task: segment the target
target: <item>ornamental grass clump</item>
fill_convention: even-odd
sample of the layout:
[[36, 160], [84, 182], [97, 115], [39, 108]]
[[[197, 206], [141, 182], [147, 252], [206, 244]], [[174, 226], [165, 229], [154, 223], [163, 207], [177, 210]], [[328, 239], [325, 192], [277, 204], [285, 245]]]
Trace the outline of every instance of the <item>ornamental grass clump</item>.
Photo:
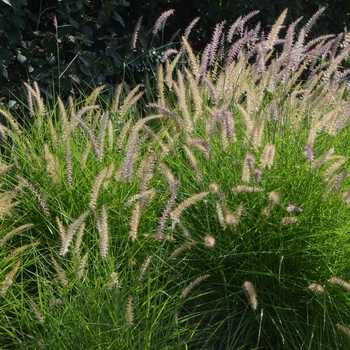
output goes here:
[[[215, 27], [211, 40], [200, 55], [192, 51], [190, 30], [186, 30], [177, 50], [165, 55], [158, 66], [153, 96], [144, 109], [139, 108], [144, 95], [140, 88], [120, 84], [106, 101], [101, 86], [80, 104], [71, 99], [65, 104], [58, 96], [56, 106], [45, 106], [38, 85], [26, 85], [30, 118], [24, 126], [7, 110], [0, 110], [7, 123], [1, 126], [1, 137], [7, 140], [0, 158], [4, 165], [0, 201], [4, 208], [0, 241], [4, 250], [1, 310], [3, 316], [11, 315], [11, 321], [3, 337], [4, 342], [25, 347], [73, 348], [168, 349], [347, 349], [350, 345], [350, 306], [348, 257], [350, 252], [349, 224], [350, 182], [348, 177], [349, 119], [347, 71], [340, 68], [350, 53], [350, 37], [346, 33], [324, 36], [308, 41], [306, 35], [322, 13], [322, 8], [296, 33], [297, 21], [286, 27], [284, 11], [266, 35], [259, 26], [249, 29], [249, 19], [256, 11], [230, 25], [222, 21]], [[173, 12], [167, 11], [154, 28], [158, 30]], [[135, 34], [132, 46], [139, 40]]]

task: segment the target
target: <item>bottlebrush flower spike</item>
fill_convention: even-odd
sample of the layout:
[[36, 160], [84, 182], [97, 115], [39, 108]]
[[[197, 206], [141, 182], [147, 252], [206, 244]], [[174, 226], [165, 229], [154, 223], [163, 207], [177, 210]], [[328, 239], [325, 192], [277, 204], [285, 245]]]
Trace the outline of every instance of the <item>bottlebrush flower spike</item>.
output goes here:
[[153, 28], [152, 33], [155, 34], [159, 31], [163, 23], [164, 25], [165, 23], [170, 16], [174, 14], [174, 9], [170, 9], [170, 10], [163, 12], [157, 20]]

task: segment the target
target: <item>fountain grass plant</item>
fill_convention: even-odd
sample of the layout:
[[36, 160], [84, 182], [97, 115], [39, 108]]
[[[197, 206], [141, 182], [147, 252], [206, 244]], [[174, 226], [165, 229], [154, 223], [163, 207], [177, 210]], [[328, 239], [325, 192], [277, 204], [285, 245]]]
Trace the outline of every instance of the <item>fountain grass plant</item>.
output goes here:
[[[193, 52], [187, 35], [182, 38], [180, 48], [158, 66], [157, 81], [145, 111], [138, 108], [143, 93], [138, 86], [119, 85], [108, 101], [100, 97], [104, 87], [97, 88], [83, 103], [64, 102], [58, 97], [54, 109], [44, 104], [38, 85], [25, 85], [28, 95], [24, 123], [6, 109], [0, 110], [7, 123], [1, 126], [2, 145], [1, 162], [1, 299], [0, 343], [4, 349], [231, 349], [347, 349], [350, 345], [350, 247], [349, 226], [350, 182], [348, 177], [350, 141], [347, 73], [340, 66], [350, 51], [350, 34], [323, 37], [307, 42], [306, 35], [322, 12], [322, 8], [296, 35], [294, 22], [286, 28], [284, 38], [280, 37], [286, 13], [282, 14], [266, 37], [258, 28], [246, 28], [248, 17], [239, 19], [225, 31], [223, 22], [215, 27], [212, 40], [199, 56]], [[234, 34], [238, 39], [232, 44]]]

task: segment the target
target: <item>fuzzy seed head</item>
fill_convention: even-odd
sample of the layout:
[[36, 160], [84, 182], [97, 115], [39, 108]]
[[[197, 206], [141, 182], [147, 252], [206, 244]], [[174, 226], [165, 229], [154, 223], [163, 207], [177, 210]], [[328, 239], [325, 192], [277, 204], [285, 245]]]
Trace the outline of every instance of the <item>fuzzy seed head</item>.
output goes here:
[[36, 243], [27, 244], [14, 249], [3, 259], [9, 260], [18, 255], [21, 254], [26, 251], [30, 249], [30, 248], [34, 248], [38, 246], [39, 244], [39, 242], [34, 242]]
[[227, 225], [232, 226], [236, 226], [238, 223], [238, 221], [235, 215], [230, 213], [225, 216], [225, 221]]
[[173, 251], [171, 255], [170, 254], [169, 259], [173, 259], [177, 257], [185, 251], [189, 249], [194, 243], [192, 242], [185, 242]]
[[134, 312], [133, 301], [133, 297], [131, 296], [129, 296], [127, 300], [126, 311], [126, 323], [129, 325], [133, 325], [134, 323]]
[[108, 290], [112, 290], [114, 288], [119, 288], [119, 276], [118, 272], [112, 272], [110, 275], [111, 279], [109, 283], [107, 284], [107, 288]]
[[80, 259], [79, 259], [80, 261], [78, 269], [76, 272], [76, 276], [78, 280], [82, 279], [82, 278], [84, 275], [85, 269], [87, 264], [88, 256], [89, 256], [88, 252]]
[[34, 313], [36, 318], [39, 323], [44, 323], [45, 321], [45, 319], [38, 307], [36, 306], [34, 302], [30, 300], [29, 302], [30, 306]]
[[258, 192], [262, 192], [263, 190], [262, 188], [258, 187], [243, 185], [239, 185], [232, 188], [232, 192], [235, 194], [244, 192], [249, 193]]
[[350, 189], [347, 190], [343, 193], [342, 198], [343, 203], [348, 204], [350, 204]]
[[337, 285], [341, 287], [350, 292], [350, 284], [342, 279], [336, 277], [332, 277], [332, 278], [328, 280], [328, 283], [335, 285]]
[[323, 293], [324, 292], [324, 288], [321, 284], [315, 283], [311, 283], [308, 287], [308, 289], [316, 293], [316, 292], [320, 293]]
[[219, 191], [219, 186], [215, 183], [211, 183], [209, 186], [209, 191], [214, 194], [217, 194]]
[[216, 239], [211, 235], [206, 235], [204, 238], [204, 242], [205, 246], [209, 248], [213, 248], [214, 247], [216, 243]]
[[146, 272], [148, 269], [150, 265], [152, 257], [153, 257], [151, 254], [150, 256], [146, 258], [141, 267], [140, 272], [138, 279], [140, 281], [142, 280], [146, 273]]
[[62, 299], [58, 298], [54, 299], [51, 299], [49, 303], [49, 306], [52, 307], [60, 305], [63, 305], [64, 303]]
[[245, 160], [246, 160], [250, 170], [252, 170], [253, 166], [256, 161], [255, 157], [253, 155], [249, 154], [247, 154]]
[[179, 223], [182, 212], [190, 206], [201, 200], [203, 198], [209, 194], [209, 192], [200, 192], [190, 197], [185, 200], [176, 208], [170, 213], [170, 216], [173, 221], [173, 224], [177, 224]]
[[197, 286], [204, 280], [210, 277], [209, 273], [198, 277], [187, 286], [182, 292], [180, 296], [180, 299], [186, 299], [188, 296], [196, 286]]
[[269, 194], [269, 200], [275, 205], [279, 204], [280, 200], [280, 194], [277, 192], [274, 191]]
[[141, 217], [141, 205], [140, 201], [137, 201], [135, 204], [132, 214], [130, 222], [130, 226], [129, 237], [131, 238], [132, 242], [135, 242], [138, 232], [138, 228]]
[[166, 21], [174, 12], [174, 10], [172, 9], [169, 10], [164, 12], [160, 15], [155, 24], [152, 30], [152, 33], [155, 34], [159, 31], [161, 27]]
[[287, 217], [283, 217], [281, 221], [281, 224], [284, 225], [291, 225], [296, 223], [297, 221], [297, 217], [289, 216]]
[[275, 146], [272, 144], [267, 144], [264, 149], [260, 160], [261, 167], [265, 168], [270, 168], [272, 167], [274, 163], [275, 153]]
[[226, 224], [222, 208], [221, 204], [218, 200], [216, 203], [216, 205], [217, 213], [219, 221], [220, 224], [223, 229], [227, 228], [226, 227]]
[[338, 323], [337, 325], [336, 325], [339, 330], [343, 333], [348, 336], [350, 336], [350, 329], [347, 327], [343, 325]]
[[246, 281], [243, 285], [244, 290], [247, 292], [251, 306], [254, 309], [252, 310], [256, 310], [258, 306], [258, 300], [256, 292], [254, 286], [250, 281]]
[[253, 178], [254, 176], [254, 181], [256, 182], [260, 182], [262, 177], [262, 171], [259, 169], [255, 169], [254, 171]]
[[303, 209], [300, 207], [294, 204], [289, 204], [286, 210], [288, 211], [286, 212], [291, 212], [295, 211], [299, 212], [303, 212]]
[[12, 267], [11, 271], [7, 274], [4, 280], [0, 285], [0, 295], [6, 295], [7, 292], [10, 286], [12, 285], [13, 281], [13, 280], [19, 269], [21, 264], [21, 260], [18, 260], [16, 264]]
[[69, 282], [68, 281], [67, 277], [66, 272], [59, 264], [56, 259], [52, 256], [51, 255], [51, 259], [54, 265], [58, 278], [58, 279], [60, 283], [63, 287], [67, 287]]
[[262, 212], [262, 215], [267, 216], [269, 216], [271, 213], [272, 208], [273, 210], [273, 204], [270, 203], [270, 204], [265, 207]]
[[9, 232], [4, 235], [0, 240], [0, 247], [2, 247], [10, 238], [16, 234], [25, 230], [28, 228], [32, 227], [35, 224], [25, 224], [15, 228]]
[[315, 157], [313, 147], [312, 149], [311, 145], [308, 144], [304, 146], [304, 152], [305, 156], [310, 160], [311, 163], [313, 161]]

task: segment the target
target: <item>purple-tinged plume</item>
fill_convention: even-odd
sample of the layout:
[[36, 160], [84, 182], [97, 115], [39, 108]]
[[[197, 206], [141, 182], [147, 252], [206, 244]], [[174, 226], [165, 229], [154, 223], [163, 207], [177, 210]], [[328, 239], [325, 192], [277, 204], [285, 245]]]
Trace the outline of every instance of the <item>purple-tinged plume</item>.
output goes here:
[[253, 178], [254, 176], [254, 181], [258, 183], [259, 182], [261, 181], [262, 175], [262, 170], [260, 169], [255, 169], [254, 171]]
[[343, 129], [350, 116], [350, 103], [343, 113], [339, 118], [336, 125], [336, 131], [337, 133]]
[[163, 112], [167, 115], [172, 116], [180, 128], [182, 128], [183, 124], [183, 122], [181, 118], [174, 112], [172, 111], [168, 108], [159, 104], [153, 103], [149, 103], [151, 104], [146, 105], [146, 107], [153, 108], [155, 108]]
[[231, 25], [228, 32], [227, 39], [228, 42], [232, 42], [232, 39], [234, 35], [238, 33], [241, 36], [243, 36], [244, 31], [244, 27], [247, 21], [251, 18], [259, 13], [259, 11], [253, 11], [251, 12], [242, 18], [241, 16]]
[[188, 26], [185, 30], [183, 37], [184, 36], [187, 40], [189, 36], [191, 31], [198, 21], [199, 21], [200, 17], [198, 17], [194, 19]]
[[313, 161], [315, 157], [313, 148], [309, 145], [305, 145], [304, 148], [304, 153], [308, 159], [312, 162]]
[[294, 204], [289, 204], [286, 210], [288, 211], [286, 212], [291, 212], [295, 211], [299, 212], [303, 212], [303, 209], [300, 207]]
[[131, 44], [131, 49], [135, 51], [136, 49], [136, 44], [138, 37], [139, 32], [141, 27], [141, 23], [143, 16], [141, 16], [137, 21], [135, 27], [132, 37]]
[[223, 29], [226, 22], [227, 21], [223, 21], [219, 23], [218, 23], [215, 28], [214, 31], [211, 41], [210, 45], [209, 56], [209, 66], [213, 65], [215, 61], [216, 56], [220, 43], [220, 39], [222, 35]]
[[336, 194], [339, 194], [340, 188], [341, 185], [343, 181], [348, 174], [348, 172], [347, 171], [343, 171], [339, 176], [338, 175], [335, 181], [335, 184], [334, 189]]
[[225, 111], [227, 111], [228, 105], [229, 104], [225, 104], [219, 108], [214, 114], [211, 125], [210, 126], [209, 132], [209, 136], [212, 136], [213, 135], [215, 131], [216, 125], [219, 121]]
[[159, 30], [161, 28], [162, 24], [164, 24], [170, 16], [174, 14], [174, 9], [170, 9], [170, 10], [163, 12], [157, 20], [152, 30], [153, 34], [156, 34]]
[[178, 52], [176, 49], [169, 49], [165, 51], [162, 56], [161, 61], [163, 63], [167, 60], [169, 56], [179, 53]]

